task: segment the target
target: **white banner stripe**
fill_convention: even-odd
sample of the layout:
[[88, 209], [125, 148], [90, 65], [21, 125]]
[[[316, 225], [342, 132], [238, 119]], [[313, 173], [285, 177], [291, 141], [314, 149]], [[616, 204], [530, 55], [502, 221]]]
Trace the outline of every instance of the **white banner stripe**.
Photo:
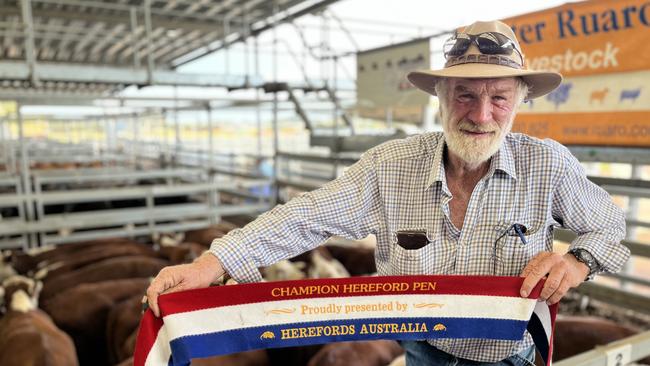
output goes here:
[[[230, 330], [256, 326], [334, 320], [374, 318], [431, 317], [454, 317], [508, 319], [528, 321], [537, 300], [514, 297], [481, 296], [471, 295], [400, 295], [397, 300], [393, 294], [366, 297], [341, 297], [302, 299], [255, 303], [221, 307], [175, 314], [164, 317], [165, 326], [169, 335], [173, 339], [184, 336]], [[402, 304], [402, 308], [398, 310], [397, 303]], [[495, 306], [495, 300], [499, 301], [499, 306]]]
[[547, 337], [549, 340], [552, 333], [552, 326], [550, 310], [546, 304], [542, 302], [537, 302], [534, 311], [538, 317], [543, 327]]
[[162, 365], [167, 365], [171, 354], [171, 349], [169, 339], [167, 335], [166, 325], [163, 325], [160, 329], [157, 335], [156, 340], [146, 358], [145, 365], [157, 366]]

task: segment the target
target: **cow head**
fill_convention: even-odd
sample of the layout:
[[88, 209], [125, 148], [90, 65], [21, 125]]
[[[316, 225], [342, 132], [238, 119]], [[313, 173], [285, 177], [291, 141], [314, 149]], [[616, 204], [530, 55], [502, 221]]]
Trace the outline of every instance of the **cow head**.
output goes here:
[[8, 278], [2, 281], [3, 299], [4, 304], [10, 309], [15, 305], [22, 311], [30, 310], [36, 308], [38, 305], [38, 298], [42, 289], [42, 282], [23, 276], [17, 275]]

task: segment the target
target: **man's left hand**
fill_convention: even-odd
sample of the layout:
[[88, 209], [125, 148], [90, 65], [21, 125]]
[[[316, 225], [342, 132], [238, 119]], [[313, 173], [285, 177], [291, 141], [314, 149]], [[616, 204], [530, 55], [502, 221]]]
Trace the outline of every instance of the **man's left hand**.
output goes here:
[[563, 255], [552, 252], [541, 252], [534, 257], [526, 266], [520, 275], [525, 278], [520, 291], [522, 297], [527, 297], [535, 286], [542, 278], [547, 277], [540, 296], [540, 300], [545, 301], [550, 305], [559, 302], [569, 289], [576, 287], [584, 281], [590, 271], [586, 264], [580, 262], [572, 255], [567, 253]]

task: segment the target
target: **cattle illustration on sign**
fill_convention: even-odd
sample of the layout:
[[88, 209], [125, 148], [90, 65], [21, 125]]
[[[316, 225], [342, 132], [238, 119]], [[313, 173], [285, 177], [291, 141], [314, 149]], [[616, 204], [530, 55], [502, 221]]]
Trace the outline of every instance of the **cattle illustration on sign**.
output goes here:
[[643, 84], [650, 82], [650, 46], [646, 39], [649, 27], [650, 4], [641, 0], [594, 0], [590, 1], [568, 3], [557, 7], [509, 18], [503, 21], [511, 26], [520, 41], [528, 66], [533, 69], [554, 71], [562, 73], [564, 80], [562, 85], [544, 99], [540, 98], [520, 109], [513, 127], [513, 131], [526, 133], [542, 138], [552, 138], [564, 144], [591, 145], [606, 145], [650, 147], [650, 93], [644, 92]]
[[558, 109], [559, 105], [567, 103], [569, 97], [569, 93], [573, 85], [572, 83], [564, 83], [559, 86], [552, 92], [547, 95], [545, 98], [554, 104], [556, 110]]

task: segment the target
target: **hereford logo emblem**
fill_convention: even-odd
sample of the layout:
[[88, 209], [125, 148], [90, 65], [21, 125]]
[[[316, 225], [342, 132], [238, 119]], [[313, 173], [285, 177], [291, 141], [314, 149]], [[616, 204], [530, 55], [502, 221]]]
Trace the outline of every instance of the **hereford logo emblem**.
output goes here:
[[261, 334], [260, 339], [275, 339], [275, 334], [273, 332], [269, 331], [266, 331]]
[[446, 326], [440, 323], [436, 324], [433, 328], [434, 331], [445, 331], [447, 329]]

